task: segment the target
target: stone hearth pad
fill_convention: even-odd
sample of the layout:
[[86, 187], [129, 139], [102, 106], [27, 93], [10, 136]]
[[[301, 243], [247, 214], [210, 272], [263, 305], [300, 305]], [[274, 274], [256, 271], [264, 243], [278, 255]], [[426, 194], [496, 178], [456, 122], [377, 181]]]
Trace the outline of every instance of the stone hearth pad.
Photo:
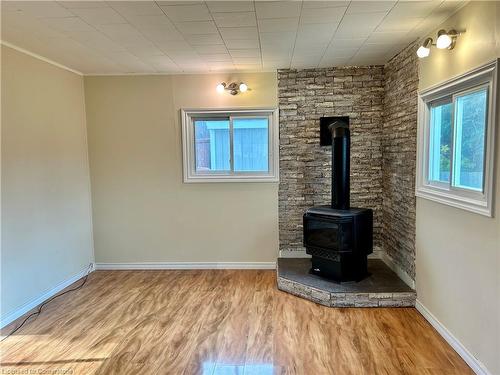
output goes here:
[[326, 306], [335, 307], [411, 307], [415, 306], [416, 292], [408, 286], [382, 261], [378, 259], [368, 259], [368, 269], [370, 276], [359, 282], [346, 282], [338, 283], [309, 273], [311, 266], [310, 258], [278, 258], [277, 277], [278, 289]]

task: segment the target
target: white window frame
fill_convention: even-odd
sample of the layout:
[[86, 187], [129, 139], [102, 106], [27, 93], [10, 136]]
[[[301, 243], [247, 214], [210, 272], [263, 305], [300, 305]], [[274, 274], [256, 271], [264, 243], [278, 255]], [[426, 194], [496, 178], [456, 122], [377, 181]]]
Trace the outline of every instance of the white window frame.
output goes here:
[[[476, 69], [420, 92], [418, 100], [418, 116], [416, 186], [416, 196], [466, 210], [489, 217], [493, 216], [495, 134], [497, 123], [496, 111], [498, 83], [498, 70], [499, 60], [495, 60]], [[429, 169], [430, 117], [430, 110], [431, 104], [451, 97], [453, 102], [457, 96], [480, 89], [482, 87], [488, 87], [487, 116], [485, 135], [484, 179], [482, 192], [453, 186], [453, 162], [455, 142], [453, 128], [452, 137], [453, 141], [451, 153], [450, 168], [450, 184], [433, 181], [429, 181]], [[454, 128], [454, 118], [452, 118], [452, 125]]]
[[[184, 183], [227, 182], [279, 182], [279, 129], [278, 110], [275, 108], [258, 108], [254, 109], [181, 109], [183, 156], [183, 179]], [[232, 140], [232, 119], [238, 117], [254, 118], [257, 117], [268, 117], [268, 140], [269, 150], [268, 154], [269, 170], [264, 172], [209, 171], [201, 173], [195, 170], [195, 149], [194, 126], [193, 119], [200, 117], [214, 118], [221, 117], [226, 117], [230, 118], [230, 131]], [[231, 166], [232, 164], [232, 150], [233, 144], [231, 140], [230, 146], [231, 148]]]

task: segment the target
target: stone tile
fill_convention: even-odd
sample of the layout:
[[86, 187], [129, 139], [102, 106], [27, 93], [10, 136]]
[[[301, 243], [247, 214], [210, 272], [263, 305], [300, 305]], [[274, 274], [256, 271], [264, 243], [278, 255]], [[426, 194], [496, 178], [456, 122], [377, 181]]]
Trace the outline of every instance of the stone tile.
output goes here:
[[369, 259], [368, 265], [371, 275], [360, 282], [354, 282], [338, 283], [309, 273], [310, 267], [310, 259], [296, 259], [278, 258], [277, 283], [279, 289], [292, 294], [326, 306], [337, 307], [392, 307], [415, 306], [416, 293], [410, 288], [393, 272], [381, 261], [377, 259]]
[[302, 216], [306, 209], [313, 206], [330, 203], [331, 181], [331, 147], [319, 147], [319, 118], [323, 116], [350, 116], [351, 138], [351, 202], [353, 206], [372, 208], [374, 212], [374, 248], [384, 250], [410, 277], [415, 278], [415, 185], [417, 113], [418, 59], [415, 53], [418, 44], [414, 43], [392, 58], [385, 66], [343, 67], [298, 70], [292, 69], [282, 69], [278, 71], [278, 90], [280, 130], [279, 238], [281, 250], [304, 250], [302, 243]]

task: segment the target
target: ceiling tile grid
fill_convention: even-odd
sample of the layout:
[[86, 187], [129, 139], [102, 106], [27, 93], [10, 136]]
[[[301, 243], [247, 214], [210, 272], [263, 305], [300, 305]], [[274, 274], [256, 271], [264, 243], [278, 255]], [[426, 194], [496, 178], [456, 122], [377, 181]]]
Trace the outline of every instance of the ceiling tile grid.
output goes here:
[[118, 74], [179, 73], [219, 71], [266, 71], [282, 68], [307, 68], [348, 65], [383, 64], [399, 49], [421, 37], [441, 23], [466, 3], [459, 0], [365, 1], [180, 1], [7, 1], [1, 1], [2, 40], [85, 74]]

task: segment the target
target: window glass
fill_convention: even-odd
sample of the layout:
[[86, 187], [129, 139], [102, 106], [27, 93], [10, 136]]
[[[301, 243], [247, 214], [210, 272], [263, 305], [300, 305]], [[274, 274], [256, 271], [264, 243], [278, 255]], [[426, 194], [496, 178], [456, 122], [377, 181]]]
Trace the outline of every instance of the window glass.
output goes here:
[[450, 182], [452, 138], [452, 102], [447, 102], [432, 105], [430, 111], [430, 130], [429, 153], [429, 180], [439, 182]]
[[453, 174], [453, 186], [481, 191], [483, 190], [485, 140], [487, 101], [487, 89], [485, 88], [480, 90], [464, 94], [456, 97], [455, 104], [455, 144]]
[[240, 172], [263, 171], [267, 172], [269, 169], [269, 142], [268, 118], [233, 118], [233, 141], [234, 163], [234, 170]]
[[196, 163], [195, 168], [197, 172], [226, 171], [230, 171], [230, 126], [229, 119], [194, 119], [195, 135], [195, 157]]

